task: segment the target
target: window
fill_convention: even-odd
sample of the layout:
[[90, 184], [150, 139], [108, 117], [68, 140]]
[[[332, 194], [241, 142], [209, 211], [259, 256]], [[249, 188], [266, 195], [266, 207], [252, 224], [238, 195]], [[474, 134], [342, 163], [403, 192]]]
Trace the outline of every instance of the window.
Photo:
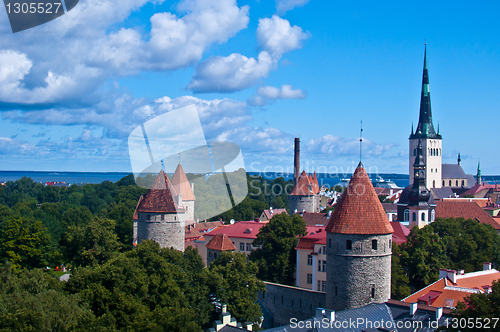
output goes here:
[[424, 213], [422, 213], [421, 218], [422, 221], [426, 221], [426, 214]]
[[322, 254], [326, 254], [326, 246], [322, 246], [320, 250], [321, 255]]
[[346, 243], [346, 250], [352, 250], [352, 242], [351, 240], [347, 240]]
[[212, 257], [212, 253], [209, 251], [208, 255], [210, 259]]
[[326, 272], [327, 261], [322, 261], [322, 271], [325, 272]]
[[161, 217], [161, 221], [164, 221], [164, 215], [162, 213]]
[[372, 240], [372, 250], [377, 250], [378, 244], [376, 239], [374, 240]]
[[240, 242], [240, 251], [245, 251], [245, 243]]
[[391, 249], [392, 245], [392, 240], [389, 240], [389, 246]]
[[450, 179], [449, 181], [449, 185], [451, 188], [452, 184], [452, 181]]
[[176, 215], [175, 217], [174, 215], [174, 221], [178, 220], [177, 219]]
[[322, 263], [322, 261], [320, 260], [318, 260], [318, 271], [321, 271]]
[[404, 212], [404, 219], [405, 221], [409, 221], [409, 211], [407, 208]]
[[371, 298], [375, 298], [375, 286], [373, 283], [371, 286]]
[[416, 221], [417, 219], [416, 214], [414, 211], [412, 214], [412, 221]]
[[307, 284], [312, 284], [312, 274], [307, 274]]
[[321, 291], [321, 282], [319, 279], [317, 282], [317, 289], [315, 290], [320, 291]]
[[251, 251], [251, 245], [252, 244], [248, 243], [246, 245], [246, 251]]
[[321, 291], [325, 292], [326, 290], [326, 281], [321, 281]]
[[464, 180], [462, 180], [461, 185], [462, 186], [466, 185], [465, 184]]
[[433, 188], [435, 188], [436, 181], [434, 179], [433, 182]]
[[431, 212], [431, 220], [429, 221], [433, 222], [435, 219], [435, 211], [434, 208]]
[[442, 186], [445, 186], [445, 180], [442, 181]]
[[307, 258], [307, 265], [312, 265], [313, 261], [312, 255], [308, 255]]
[[151, 215], [149, 214], [147, 214], [147, 220], [151, 220]]
[[458, 180], [456, 180], [456, 185], [458, 188]]

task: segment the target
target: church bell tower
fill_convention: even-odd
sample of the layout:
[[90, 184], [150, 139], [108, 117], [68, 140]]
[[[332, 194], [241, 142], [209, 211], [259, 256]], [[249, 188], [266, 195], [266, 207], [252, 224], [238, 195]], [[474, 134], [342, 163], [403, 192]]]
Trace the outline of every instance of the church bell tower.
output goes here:
[[419, 141], [422, 147], [423, 155], [422, 156], [426, 171], [425, 184], [426, 188], [442, 188], [442, 138], [439, 132], [439, 126], [437, 134], [434, 128], [432, 120], [431, 105], [429, 83], [428, 68], [425, 48], [424, 55], [424, 62], [421, 97], [419, 121], [415, 131], [412, 129], [409, 139], [409, 167], [410, 183], [414, 182], [413, 166], [417, 157]]

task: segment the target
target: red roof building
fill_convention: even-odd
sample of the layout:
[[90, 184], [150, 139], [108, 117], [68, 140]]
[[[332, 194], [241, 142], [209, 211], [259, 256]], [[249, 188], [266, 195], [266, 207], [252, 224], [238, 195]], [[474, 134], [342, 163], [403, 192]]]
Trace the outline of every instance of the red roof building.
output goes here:
[[290, 195], [299, 196], [305, 196], [314, 195], [314, 194], [310, 177], [307, 175], [305, 171], [303, 171], [300, 175], [298, 180], [291, 192]]
[[404, 302], [411, 303], [418, 302], [416, 303], [435, 307], [456, 308], [458, 301], [463, 301], [465, 297], [475, 293], [488, 293], [491, 289], [493, 282], [500, 280], [500, 272], [495, 269], [491, 269], [491, 263], [484, 263], [483, 271], [466, 273], [462, 270], [458, 271], [445, 269], [440, 269], [440, 275], [439, 280], [403, 299]]
[[445, 218], [455, 218], [462, 217], [465, 219], [470, 219], [477, 220], [482, 223], [489, 224], [500, 234], [500, 224], [486, 212], [475, 202], [459, 200], [456, 201], [452, 200], [446, 200], [442, 201], [436, 201], [436, 217]]
[[277, 215], [283, 213], [287, 213], [286, 209], [275, 209], [271, 208], [269, 209], [263, 210], [259, 218], [262, 221], [268, 221], [275, 215]]
[[410, 233], [410, 229], [399, 222], [391, 222], [391, 225], [394, 231], [392, 235], [392, 241], [397, 244], [406, 243], [407, 241], [407, 237]]
[[165, 213], [171, 213], [184, 212], [184, 208], [182, 206], [178, 206], [174, 201], [174, 197], [176, 197], [177, 193], [172, 186], [166, 174], [161, 170], [157, 177], [144, 197], [139, 199], [139, 203], [136, 210], [138, 212]]
[[236, 250], [236, 248], [232, 242], [231, 242], [226, 234], [222, 233], [217, 233], [206, 245], [207, 249], [215, 250], [220, 251], [232, 251]]
[[388, 234], [393, 233], [393, 229], [381, 204], [375, 192], [371, 182], [364, 168], [360, 163], [352, 177], [335, 210], [332, 215], [326, 228], [326, 232], [346, 234]]
[[297, 256], [296, 261], [296, 286], [303, 288], [320, 291], [326, 291], [326, 238], [327, 234], [325, 230], [325, 226], [307, 226], [307, 235], [299, 239], [296, 249]]

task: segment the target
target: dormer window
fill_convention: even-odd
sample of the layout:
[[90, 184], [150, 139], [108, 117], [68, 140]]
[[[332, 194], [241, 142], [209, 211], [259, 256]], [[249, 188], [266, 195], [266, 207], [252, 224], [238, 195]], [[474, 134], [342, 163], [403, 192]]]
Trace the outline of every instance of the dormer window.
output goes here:
[[251, 230], [247, 228], [248, 229], [245, 229], [244, 233], [248, 233], [247, 234], [251, 233]]

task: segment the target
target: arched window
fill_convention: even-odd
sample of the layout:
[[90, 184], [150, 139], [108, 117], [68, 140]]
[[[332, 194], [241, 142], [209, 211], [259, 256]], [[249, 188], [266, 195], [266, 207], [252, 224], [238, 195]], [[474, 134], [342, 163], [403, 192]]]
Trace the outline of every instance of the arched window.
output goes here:
[[426, 219], [426, 214], [424, 213], [422, 213], [421, 217], [421, 221], [426, 221], [426, 220], [425, 217]]
[[456, 185], [458, 188], [458, 180], [456, 180]]
[[412, 215], [412, 221], [417, 221], [417, 217], [415, 212], [413, 212]]
[[433, 222], [435, 219], [435, 211], [434, 208], [431, 212], [431, 220], [429, 221]]
[[445, 186], [445, 180], [442, 181], [442, 186]]
[[452, 181], [450, 179], [449, 181], [449, 185], [451, 188], [452, 184]]
[[433, 188], [435, 188], [436, 184], [435, 185], [436, 181], [434, 179], [433, 182]]
[[464, 184], [464, 180], [462, 180], [461, 185], [462, 186], [466, 185]]
[[404, 212], [404, 221], [409, 221], [409, 211], [407, 208]]

